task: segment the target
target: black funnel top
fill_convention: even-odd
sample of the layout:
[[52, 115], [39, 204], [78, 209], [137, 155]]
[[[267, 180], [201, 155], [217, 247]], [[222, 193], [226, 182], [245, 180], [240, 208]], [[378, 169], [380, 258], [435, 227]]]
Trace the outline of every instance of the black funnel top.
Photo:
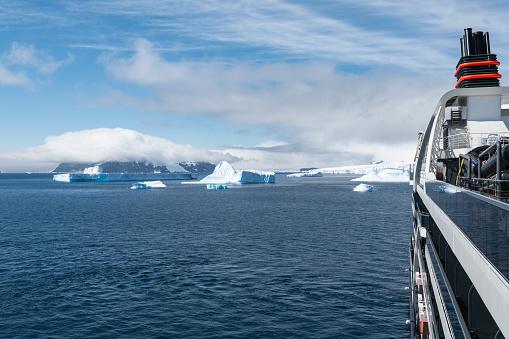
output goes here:
[[455, 75], [457, 78], [456, 88], [489, 87], [499, 87], [499, 79], [501, 76], [498, 72], [499, 61], [497, 61], [496, 55], [491, 53], [489, 33], [480, 31], [472, 32], [471, 28], [464, 29], [464, 36], [460, 39], [461, 51], [461, 57], [457, 65]]

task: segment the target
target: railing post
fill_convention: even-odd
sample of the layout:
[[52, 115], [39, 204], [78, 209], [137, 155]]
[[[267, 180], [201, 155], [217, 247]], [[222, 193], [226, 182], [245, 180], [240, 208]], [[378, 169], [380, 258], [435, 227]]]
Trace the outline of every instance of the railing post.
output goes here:
[[469, 156], [468, 159], [468, 171], [467, 169], [468, 177], [468, 188], [471, 189], [471, 156]]
[[495, 186], [496, 192], [495, 192], [497, 197], [500, 197], [500, 189], [501, 169], [501, 147], [500, 138], [497, 139], [496, 158], [496, 184]]
[[478, 160], [478, 175], [477, 177], [480, 181], [481, 175], [481, 166], [482, 164], [481, 155], [479, 155]]

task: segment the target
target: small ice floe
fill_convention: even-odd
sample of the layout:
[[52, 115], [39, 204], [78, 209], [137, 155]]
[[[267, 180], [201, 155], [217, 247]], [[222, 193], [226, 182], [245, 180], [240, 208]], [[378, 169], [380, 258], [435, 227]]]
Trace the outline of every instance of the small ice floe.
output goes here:
[[228, 186], [223, 184], [207, 184], [206, 186], [207, 190], [224, 190], [228, 188]]
[[138, 182], [132, 185], [132, 186], [129, 188], [134, 190], [137, 189], [143, 189], [162, 188], [166, 188], [166, 185], [161, 181], [146, 181], [142, 182]]
[[456, 193], [461, 192], [461, 190], [460, 188], [449, 185], [446, 185], [444, 184], [439, 186], [439, 192], [444, 193], [448, 193], [452, 194]]
[[293, 178], [310, 177], [323, 177], [323, 173], [322, 172], [310, 171], [303, 171], [305, 172], [301, 172], [289, 174], [288, 173], [287, 178]]
[[358, 192], [372, 192], [374, 188], [374, 186], [367, 184], [362, 183], [358, 185], [353, 189], [353, 191]]

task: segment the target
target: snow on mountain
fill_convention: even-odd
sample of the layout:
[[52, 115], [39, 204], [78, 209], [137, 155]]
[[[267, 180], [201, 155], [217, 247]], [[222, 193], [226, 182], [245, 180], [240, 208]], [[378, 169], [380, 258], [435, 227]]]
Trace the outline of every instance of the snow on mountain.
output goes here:
[[208, 162], [196, 162], [186, 161], [184, 162], [180, 162], [179, 165], [181, 167], [185, 170], [191, 173], [196, 174], [208, 174], [212, 173], [215, 167], [215, 164]]
[[187, 161], [176, 164], [156, 165], [150, 162], [138, 161], [104, 161], [106, 162], [90, 163], [61, 163], [51, 172], [56, 173], [108, 173], [158, 173], [181, 172], [187, 172], [195, 174], [209, 174], [213, 172], [215, 166], [213, 163], [205, 162], [195, 162]]
[[97, 164], [96, 166], [90, 167], [85, 168], [83, 171], [84, 174], [91, 174], [89, 175], [97, 174], [101, 173], [101, 169]]

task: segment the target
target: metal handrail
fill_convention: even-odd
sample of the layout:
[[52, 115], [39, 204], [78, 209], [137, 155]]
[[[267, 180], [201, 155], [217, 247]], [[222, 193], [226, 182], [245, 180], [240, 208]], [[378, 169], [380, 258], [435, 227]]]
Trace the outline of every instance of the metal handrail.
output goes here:
[[446, 137], [440, 137], [440, 143], [443, 149], [451, 149], [470, 148], [476, 146], [486, 145], [490, 145], [494, 143], [502, 137], [509, 137], [509, 132], [489, 133], [474, 133], [464, 132], [450, 135]]

